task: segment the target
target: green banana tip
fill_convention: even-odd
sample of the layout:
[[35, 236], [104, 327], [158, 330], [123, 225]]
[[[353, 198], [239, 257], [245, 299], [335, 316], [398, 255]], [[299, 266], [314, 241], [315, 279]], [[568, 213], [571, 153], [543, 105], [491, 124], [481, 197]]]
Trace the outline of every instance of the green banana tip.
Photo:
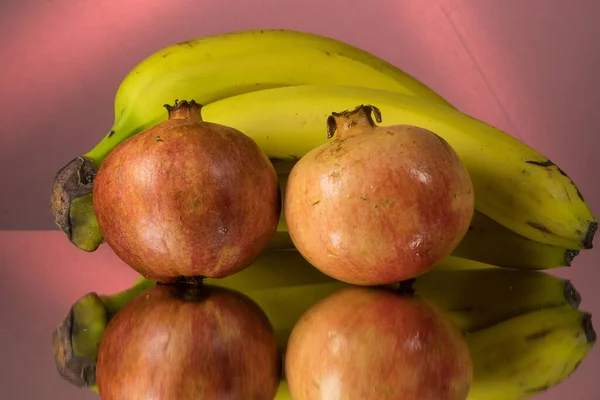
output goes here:
[[95, 385], [96, 381], [96, 361], [92, 359], [77, 357], [74, 352], [71, 337], [73, 325], [74, 312], [72, 307], [66, 317], [58, 326], [53, 333], [53, 343], [55, 363], [58, 371], [62, 378], [74, 385], [81, 388]]

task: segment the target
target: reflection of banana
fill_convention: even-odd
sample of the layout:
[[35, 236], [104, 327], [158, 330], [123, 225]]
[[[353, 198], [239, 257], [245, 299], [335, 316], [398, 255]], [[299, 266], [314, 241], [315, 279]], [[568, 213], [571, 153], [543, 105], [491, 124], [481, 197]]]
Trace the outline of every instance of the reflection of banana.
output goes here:
[[141, 276], [136, 281], [132, 287], [124, 291], [111, 295], [101, 295], [100, 297], [106, 308], [109, 318], [111, 318], [128, 302], [141, 292], [155, 285], [155, 282], [148, 280]]
[[263, 310], [269, 318], [275, 331], [280, 348], [285, 349], [290, 334], [296, 321], [313, 305], [320, 300], [332, 294], [337, 290], [350, 285], [339, 281], [333, 281], [328, 283], [320, 283], [296, 286], [274, 288], [263, 290], [245, 292], [245, 294], [258, 304]]
[[596, 340], [596, 335], [592, 326], [590, 315], [568, 306], [562, 306], [534, 311], [518, 316], [483, 330], [474, 333], [466, 337], [473, 360], [474, 372], [474, 379], [468, 400], [519, 400], [543, 392], [558, 384], [572, 373], [591, 349]]
[[474, 186], [476, 207], [479, 211], [519, 234], [540, 242], [573, 249], [590, 248], [597, 225], [597, 221], [576, 187], [566, 174], [541, 154], [513, 137], [487, 124], [451, 108], [406, 95], [367, 88], [335, 86], [312, 86], [306, 85], [265, 90], [228, 98], [205, 106], [202, 112], [204, 120], [233, 127], [250, 136], [270, 158], [289, 159], [301, 157], [318, 146], [327, 142], [326, 121], [331, 112], [355, 108], [359, 104], [371, 104], [380, 108], [384, 125], [407, 124], [429, 129], [445, 139], [458, 153], [469, 172]]
[[[573, 373], [592, 348], [596, 340], [596, 334], [593, 328], [590, 315], [568, 306], [560, 306], [533, 311], [512, 318], [466, 336], [466, 339], [473, 362], [474, 374], [472, 385], [467, 400], [521, 400], [545, 391], [559, 384]], [[286, 381], [282, 380], [275, 400], [292, 400]]]
[[501, 268], [456, 257], [447, 257], [430, 272], [415, 279], [413, 286], [415, 295], [428, 299], [444, 310], [449, 318], [464, 332], [472, 332], [492, 325], [512, 317], [531, 311], [549, 307], [566, 305], [576, 308], [580, 302], [580, 295], [569, 281], [543, 272]]
[[[514, 389], [516, 378], [509, 376], [510, 369], [519, 372], [521, 378], [533, 383], [544, 380], [547, 385], [557, 384], [555, 370], [526, 370], [527, 360], [533, 360], [537, 353], [547, 362], [543, 351], [555, 349], [554, 342], [543, 340], [535, 343], [535, 350], [526, 350], [522, 358], [518, 356], [525, 334], [541, 336], [540, 330], [562, 326], [561, 318], [569, 328], [552, 334], [562, 347], [557, 349], [559, 360], [566, 368], [561, 376], [565, 376], [573, 370], [571, 359], [581, 360], [589, 349], [579, 342], [567, 343], [560, 338], [566, 337], [564, 332], [580, 333], [571, 323], [580, 312], [575, 308], [579, 302], [579, 296], [569, 282], [545, 273], [504, 269], [450, 256], [432, 271], [408, 282], [390, 286], [403, 291], [414, 290], [414, 294], [428, 299], [445, 311], [446, 315], [463, 331], [472, 333], [466, 335], [481, 378], [476, 378], [472, 399], [491, 399], [498, 387], [505, 385]], [[285, 347], [289, 335], [297, 319], [316, 302], [348, 284], [336, 281], [322, 274], [308, 263], [296, 251], [273, 251], [263, 253], [256, 263], [239, 273], [220, 280], [205, 280], [210, 284], [223, 286], [242, 291], [261, 306], [271, 321], [281, 347]], [[111, 317], [129, 300], [155, 283], [139, 278], [131, 289], [109, 296], [100, 296], [103, 306], [90, 295], [82, 297], [73, 307], [69, 319], [73, 326], [80, 326], [60, 342], [55, 342], [55, 348], [68, 349], [71, 360], [70, 374], [61, 374], [72, 383], [93, 388], [95, 377], [92, 373], [85, 381], [73, 377], [95, 367], [95, 350], [98, 335]], [[484, 369], [491, 353], [484, 351], [486, 343], [504, 350], [512, 358], [499, 361], [499, 374]], [[594, 333], [588, 316], [581, 318], [580, 328], [591, 339]], [[290, 399], [284, 381], [275, 400]], [[96, 337], [81, 333], [88, 327], [92, 327]], [[93, 349], [84, 356], [73, 349]], [[549, 326], [539, 324], [544, 318], [554, 322]], [[87, 361], [86, 370], [78, 369], [82, 360]], [[57, 355], [57, 365], [62, 365]]]
[[570, 266], [574, 258], [579, 254], [579, 250], [572, 250], [561, 247], [541, 243], [524, 237], [508, 229], [481, 213], [476, 211], [473, 216], [468, 232], [452, 254], [457, 256], [498, 266], [523, 269], [547, 269], [565, 266]]
[[293, 400], [289, 391], [289, 389], [286, 381], [282, 380], [276, 394], [275, 400]]
[[[416, 79], [390, 64], [368, 53], [343, 42], [313, 34], [288, 30], [248, 30], [201, 38], [163, 48], [146, 58], [131, 71], [119, 86], [115, 100], [115, 121], [108, 134], [86, 154], [73, 160], [57, 173], [52, 199], [52, 210], [57, 224], [74, 244], [86, 251], [94, 251], [102, 241], [93, 213], [74, 215], [71, 203], [74, 199], [90, 194], [96, 169], [107, 154], [125, 139], [168, 118], [162, 104], [171, 104], [177, 99], [192, 99], [203, 105], [235, 95], [269, 88], [308, 84], [337, 84], [377, 88], [419, 97], [448, 106], [448, 102]], [[84, 201], [90, 206], [93, 199], [89, 198]]]

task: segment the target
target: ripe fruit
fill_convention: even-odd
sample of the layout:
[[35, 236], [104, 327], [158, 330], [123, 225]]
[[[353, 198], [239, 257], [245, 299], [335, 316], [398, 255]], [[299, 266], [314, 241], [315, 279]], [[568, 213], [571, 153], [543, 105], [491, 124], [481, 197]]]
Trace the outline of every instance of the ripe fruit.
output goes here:
[[123, 142], [109, 154], [100, 167], [94, 183], [94, 206], [100, 228], [107, 242], [120, 258], [145, 277], [165, 283], [171, 282], [183, 277], [202, 277], [221, 278], [240, 271], [251, 263], [267, 245], [276, 232], [281, 206], [280, 194], [276, 172], [270, 162], [254, 141], [235, 129], [202, 121], [200, 113], [201, 107], [193, 101], [182, 101], [168, 107], [169, 119]]
[[441, 137], [430, 131], [409, 125], [376, 126], [371, 117], [371, 112], [381, 121], [379, 110], [372, 106], [360, 106], [353, 110], [335, 113], [328, 118], [329, 138], [337, 131], [337, 138], [309, 152], [292, 168], [286, 188], [284, 212], [291, 238], [297, 248], [315, 267], [339, 280], [358, 285], [372, 285], [387, 284], [415, 277], [429, 270], [439, 261], [451, 253], [466, 233], [474, 211], [474, 199], [471, 181], [468, 173], [455, 151]]
[[123, 307], [109, 323], [99, 349], [96, 369], [99, 392], [103, 400], [152, 400], [240, 399], [273, 400], [279, 383], [281, 370], [281, 360], [273, 330], [264, 312], [250, 299], [238, 292], [222, 288], [206, 286], [164, 285], [159, 284], [141, 293]]
[[472, 381], [472, 364], [468, 349], [460, 332], [435, 309], [423, 300], [403, 296], [388, 290], [378, 288], [350, 287], [339, 291], [320, 301], [305, 313], [295, 326], [289, 339], [285, 361], [285, 373], [291, 395], [296, 400], [334, 399], [339, 400], [465, 400]]

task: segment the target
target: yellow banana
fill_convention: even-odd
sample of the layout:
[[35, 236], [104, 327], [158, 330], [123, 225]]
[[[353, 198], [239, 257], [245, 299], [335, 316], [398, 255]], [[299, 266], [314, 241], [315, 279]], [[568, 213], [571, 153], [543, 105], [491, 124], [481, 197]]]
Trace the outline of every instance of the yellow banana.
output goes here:
[[248, 293], [275, 288], [282, 288], [286, 289], [292, 286], [300, 286], [305, 285], [337, 282], [332, 278], [324, 274], [310, 264], [302, 257], [300, 253], [294, 250], [274, 250], [263, 252], [255, 262], [243, 270], [233, 275], [220, 279], [204, 279], [205, 284], [216, 285]]
[[567, 378], [583, 360], [595, 343], [596, 337], [589, 314], [567, 306], [562, 306], [533, 311], [510, 319], [488, 328], [466, 336], [473, 362], [474, 372], [473, 383], [468, 400], [517, 400], [526, 398], [545, 391]]
[[[177, 99], [192, 99], [201, 104], [206, 104], [235, 95], [271, 88], [308, 84], [333, 84], [372, 87], [419, 97], [451, 107], [447, 101], [413, 77], [396, 67], [375, 56], [348, 44], [334, 39], [299, 31], [271, 30], [247, 30], [200, 38], [166, 47], [150, 55], [129, 72], [117, 90], [114, 107], [115, 116], [113, 126], [98, 144], [84, 155], [71, 161], [56, 174], [50, 207], [56, 223], [74, 244], [86, 251], [94, 251], [102, 241], [93, 215], [89, 215], [90, 223], [85, 218], [76, 220], [71, 209], [71, 201], [90, 193], [97, 168], [108, 153], [125, 139], [168, 118], [162, 104], [171, 104]], [[86, 200], [91, 207], [92, 198]]]
[[597, 220], [575, 185], [567, 175], [543, 155], [509, 135], [483, 122], [450, 108], [410, 96], [375, 89], [343, 86], [306, 85], [265, 90], [228, 98], [205, 106], [202, 113], [204, 120], [234, 127], [254, 139], [270, 158], [289, 159], [299, 158], [327, 141], [326, 121], [331, 112], [354, 108], [360, 104], [372, 104], [381, 110], [384, 125], [407, 124], [419, 126], [433, 131], [442, 137], [457, 151], [470, 174], [474, 185], [476, 209], [515, 232], [539, 242], [572, 249], [591, 248], [593, 237], [597, 228]]
[[241, 31], [201, 38], [169, 46], [150, 55], [130, 71], [118, 88], [114, 103], [115, 120], [105, 142], [101, 142], [85, 155], [98, 163], [115, 147], [111, 142], [122, 141], [124, 136], [130, 136], [166, 119], [162, 105], [171, 103], [176, 99], [192, 99], [201, 104], [207, 104], [236, 95], [270, 88], [310, 84], [332, 84], [371, 87], [420, 97], [449, 106], [449, 103], [422, 83], [396, 67], [364, 51], [343, 42], [322, 36], [299, 31], [270, 29]]

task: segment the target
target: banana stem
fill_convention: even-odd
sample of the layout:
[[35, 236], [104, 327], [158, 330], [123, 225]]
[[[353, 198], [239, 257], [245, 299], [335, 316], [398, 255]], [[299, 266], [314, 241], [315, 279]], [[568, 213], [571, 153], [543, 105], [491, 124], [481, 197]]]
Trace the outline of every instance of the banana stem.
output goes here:
[[[78, 156], [60, 169], [55, 177], [51, 198], [51, 203], [50, 207], [56, 224], [66, 235], [69, 240], [76, 245], [86, 251], [93, 251], [100, 245], [103, 239], [94, 238], [96, 243], [87, 243], [82, 246], [73, 239], [80, 236], [80, 230], [85, 227], [79, 226], [79, 222], [86, 222], [82, 220], [73, 219], [71, 213], [72, 204], [76, 199], [83, 198], [92, 194], [94, 180], [97, 173], [97, 168], [92, 159], [82, 156]], [[88, 200], [92, 206], [92, 214], [93, 212], [93, 204], [90, 195]]]

